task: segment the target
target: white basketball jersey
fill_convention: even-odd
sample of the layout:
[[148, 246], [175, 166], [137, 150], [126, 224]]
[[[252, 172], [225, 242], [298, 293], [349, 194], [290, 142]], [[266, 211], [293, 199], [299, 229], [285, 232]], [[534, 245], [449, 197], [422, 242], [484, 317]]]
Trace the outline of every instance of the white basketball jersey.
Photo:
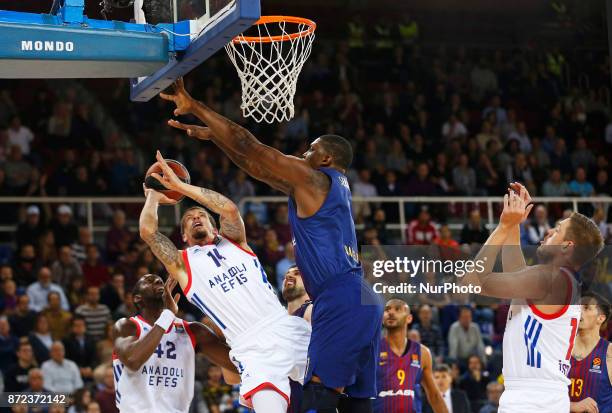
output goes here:
[[206, 315], [211, 318], [223, 332], [230, 347], [233, 340], [259, 321], [285, 311], [268, 280], [265, 272], [256, 255], [243, 249], [238, 245], [227, 239], [219, 237], [215, 243], [202, 246], [194, 246], [182, 251], [182, 255], [188, 275], [188, 283], [184, 290], [184, 295]]
[[[176, 318], [171, 328], [166, 332], [156, 350], [149, 358], [137, 371], [133, 371], [123, 365], [117, 357], [113, 354], [113, 364], [115, 383], [115, 399], [117, 408], [122, 412], [132, 412], [137, 413], [150, 412], [171, 413], [188, 412], [193, 397], [195, 369], [195, 339], [189, 328], [188, 322]], [[138, 316], [129, 318], [138, 326], [138, 337], [146, 335], [153, 328], [142, 318]]]
[[[543, 385], [547, 384], [567, 394], [567, 385], [571, 383], [567, 377], [570, 367], [570, 359], [580, 317], [580, 305], [569, 304], [564, 307], [556, 314], [549, 315], [542, 313], [532, 304], [528, 301], [522, 300], [513, 300], [508, 315], [503, 341], [503, 372], [504, 380], [518, 386], [530, 386], [533, 378]], [[567, 303], [578, 303], [578, 290], [574, 276], [570, 271], [563, 268], [561, 270], [567, 277], [568, 286]]]

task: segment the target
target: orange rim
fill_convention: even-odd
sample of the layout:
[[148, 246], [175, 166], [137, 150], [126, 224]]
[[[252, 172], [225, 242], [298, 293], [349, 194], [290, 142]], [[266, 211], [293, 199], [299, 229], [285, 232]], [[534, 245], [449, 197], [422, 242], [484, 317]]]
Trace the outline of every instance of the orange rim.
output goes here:
[[271, 23], [279, 23], [284, 22], [308, 25], [307, 29], [296, 33], [290, 34], [263, 37], [259, 36], [245, 36], [239, 35], [232, 40], [233, 43], [265, 43], [285, 41], [294, 39], [311, 35], [316, 30], [316, 23], [313, 21], [305, 18], [289, 16], [262, 16], [259, 20], [254, 23], [254, 26]]

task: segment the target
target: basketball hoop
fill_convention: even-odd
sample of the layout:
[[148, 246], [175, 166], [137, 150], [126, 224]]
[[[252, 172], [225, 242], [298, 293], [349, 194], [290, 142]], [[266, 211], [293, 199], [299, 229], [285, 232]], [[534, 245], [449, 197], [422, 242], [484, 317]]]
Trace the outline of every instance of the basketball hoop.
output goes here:
[[241, 107], [243, 116], [252, 118], [257, 122], [281, 122], [291, 119], [295, 113], [293, 101], [298, 77], [304, 64], [311, 52], [316, 24], [312, 21], [304, 18], [285, 16], [262, 16], [251, 29], [253, 35], [240, 34], [224, 47], [238, 72], [242, 88], [242, 102]]

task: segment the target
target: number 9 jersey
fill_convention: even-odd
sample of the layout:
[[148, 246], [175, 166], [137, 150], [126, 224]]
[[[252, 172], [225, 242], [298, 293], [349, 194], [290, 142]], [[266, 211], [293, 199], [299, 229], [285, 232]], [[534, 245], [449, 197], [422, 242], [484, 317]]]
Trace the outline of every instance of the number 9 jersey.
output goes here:
[[[115, 402], [117, 407], [122, 413], [165, 412], [188, 412], [193, 395], [195, 371], [195, 339], [187, 322], [176, 317], [172, 325], [162, 338], [156, 349], [146, 362], [136, 371], [129, 370], [113, 353], [113, 364], [115, 387]], [[137, 339], [149, 333], [152, 328], [140, 315], [129, 319], [137, 325]]]

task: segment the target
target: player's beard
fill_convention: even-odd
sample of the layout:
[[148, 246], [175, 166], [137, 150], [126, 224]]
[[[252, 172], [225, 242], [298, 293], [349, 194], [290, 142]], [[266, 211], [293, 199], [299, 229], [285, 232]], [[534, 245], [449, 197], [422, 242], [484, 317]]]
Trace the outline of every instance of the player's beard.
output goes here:
[[287, 302], [290, 302], [306, 294], [305, 288], [304, 287], [294, 286], [295, 287], [285, 288], [282, 292], [283, 299]]
[[208, 236], [208, 232], [205, 228], [201, 227], [197, 227], [199, 228], [195, 228], [192, 232], [192, 238], [196, 241], [201, 241], [205, 240]]
[[541, 245], [537, 248], [536, 253], [538, 260], [538, 262], [542, 264], [547, 264], [551, 262], [554, 258], [554, 248], [558, 248], [558, 247], [547, 245]]

